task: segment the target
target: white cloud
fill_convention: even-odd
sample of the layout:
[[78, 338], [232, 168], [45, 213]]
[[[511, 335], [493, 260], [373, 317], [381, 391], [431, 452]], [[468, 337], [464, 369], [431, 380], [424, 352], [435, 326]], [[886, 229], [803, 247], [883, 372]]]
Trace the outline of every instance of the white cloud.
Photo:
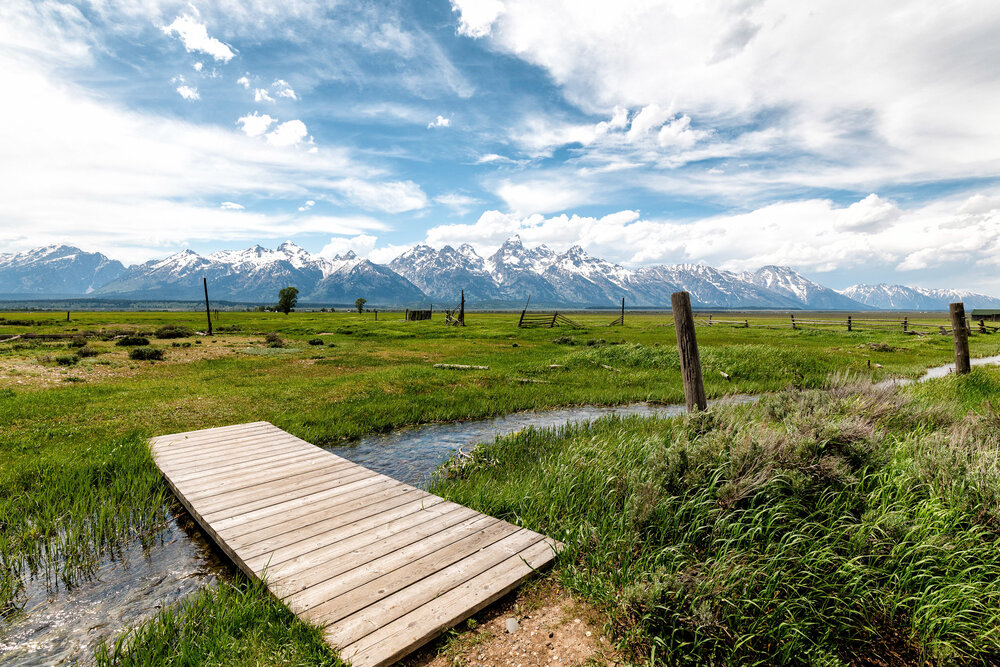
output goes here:
[[488, 164], [493, 163], [516, 164], [520, 162], [520, 161], [501, 155], [494, 153], [490, 153], [479, 156], [476, 160], [474, 164]]
[[339, 255], [343, 255], [351, 251], [361, 257], [367, 257], [374, 250], [377, 240], [376, 236], [366, 234], [362, 234], [353, 237], [333, 236], [330, 240], [319, 252], [321, 256], [332, 258]]
[[276, 101], [269, 95], [269, 93], [267, 89], [256, 88], [254, 92], [254, 101], [257, 102], [267, 101], [268, 102], [272, 102]]
[[236, 123], [241, 125], [244, 133], [249, 136], [254, 137], [263, 135], [277, 120], [266, 114], [261, 115], [254, 111], [253, 113], [239, 118]]
[[267, 133], [266, 138], [269, 143], [275, 146], [284, 147], [296, 145], [301, 143], [307, 139], [308, 135], [308, 131], [306, 125], [300, 120], [296, 119], [277, 124], [272, 132]]
[[351, 202], [369, 210], [377, 210], [389, 213], [400, 213], [425, 208], [428, 204], [426, 195], [418, 185], [412, 181], [378, 182], [365, 181], [354, 178], [346, 178], [336, 181], [328, 182], [330, 187], [344, 196]]
[[504, 3], [499, 0], [452, 0], [452, 10], [459, 13], [459, 33], [473, 38], [485, 37], [490, 34], [493, 24], [504, 10]]
[[782, 264], [810, 274], [838, 271], [841, 276], [864, 270], [886, 277], [901, 271], [896, 280], [927, 284], [927, 269], [947, 274], [954, 285], [976, 288], [987, 292], [1000, 290], [1000, 281], [995, 276], [1000, 259], [1000, 190], [975, 195], [950, 198], [904, 210], [875, 194], [848, 205], [838, 205], [826, 199], [780, 202], [744, 213], [720, 215], [693, 221], [647, 219], [630, 209], [599, 218], [566, 214], [547, 218], [539, 214], [523, 215], [488, 210], [473, 224], [438, 225], [427, 232], [426, 242], [434, 246], [470, 243], [481, 252], [490, 252], [515, 232], [529, 245], [544, 243], [559, 251], [577, 243], [595, 255], [626, 264], [676, 263], [703, 263], [735, 271], [757, 268], [769, 264]]
[[180, 96], [186, 100], [192, 101], [200, 99], [200, 95], [196, 87], [192, 87], [187, 85], [181, 85], [176, 89]]
[[450, 208], [463, 215], [469, 211], [474, 206], [482, 203], [482, 200], [470, 196], [457, 193], [448, 193], [434, 197], [434, 202]]
[[272, 88], [274, 89], [274, 93], [278, 96], [294, 100], [298, 100], [296, 93], [287, 82], [281, 79], [276, 79], [272, 84]]
[[432, 121], [427, 125], [428, 129], [432, 128], [449, 127], [451, 123], [450, 118], [444, 117], [440, 115], [437, 115], [436, 119]]
[[237, 79], [236, 83], [242, 86], [249, 91], [250, 86], [250, 82], [248, 76], [245, 75]]
[[300, 212], [306, 211], [314, 206], [316, 202], [313, 200], [307, 200], [304, 204], [299, 207], [298, 210]]
[[229, 201], [225, 201], [220, 204], [220, 208], [226, 210], [243, 210], [246, 208], [242, 205], [234, 202]]
[[[581, 3], [568, 0], [453, 0], [461, 34], [488, 40], [490, 47], [543, 68], [570, 102], [587, 114], [622, 116], [613, 109], [639, 109], [629, 132], [635, 140], [648, 121], [654, 129], [666, 113], [679, 119], [662, 126], [657, 134], [660, 150], [685, 151], [704, 141], [716, 154], [740, 143], [741, 134], [772, 132], [765, 156], [795, 154], [799, 164], [782, 175], [791, 187], [810, 174], [831, 187], [872, 188], [883, 184], [1000, 175], [1000, 125], [993, 121], [992, 110], [1000, 107], [1000, 69], [993, 66], [1000, 54], [1000, 5], [990, 0], [971, 0], [958, 6], [922, 3], [919, 10], [855, 0], [759, 0], [752, 2], [683, 2], [679, 0], [625, 0], [621, 3]], [[608, 143], [578, 122], [549, 119], [539, 135], [517, 130], [513, 138], [531, 155], [545, 155], [553, 145], [582, 144], [584, 155], [609, 152]], [[767, 164], [747, 168], [766, 180], [776, 176]]]
[[204, 66], [203, 62], [199, 61], [196, 61], [198, 62], [193, 63], [192, 67], [195, 71], [200, 72], [202, 71]]
[[231, 47], [208, 34], [206, 25], [200, 22], [195, 9], [195, 15], [183, 14], [177, 17], [170, 25], [162, 27], [162, 31], [169, 36], [176, 35], [183, 43], [188, 52], [200, 52], [211, 56], [217, 61], [228, 63], [235, 55]]

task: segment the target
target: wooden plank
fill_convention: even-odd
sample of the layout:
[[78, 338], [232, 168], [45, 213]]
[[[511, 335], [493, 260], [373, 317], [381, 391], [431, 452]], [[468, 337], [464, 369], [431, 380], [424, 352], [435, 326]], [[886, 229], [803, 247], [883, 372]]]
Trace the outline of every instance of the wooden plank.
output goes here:
[[342, 646], [341, 657], [355, 667], [379, 667], [390, 664], [422, 646], [445, 630], [461, 622], [513, 590], [524, 578], [552, 561], [552, 546], [543, 541], [508, 559], [457, 587], [445, 592], [419, 609], [379, 627], [359, 640], [346, 645], [338, 643], [333, 635], [337, 628], [328, 628], [326, 633], [327, 641], [334, 646]]
[[238, 525], [268, 516], [279, 514], [287, 510], [311, 503], [318, 503], [324, 501], [326, 497], [338, 495], [349, 490], [361, 490], [384, 479], [382, 475], [366, 470], [360, 470], [349, 475], [355, 479], [348, 481], [344, 478], [334, 477], [308, 487], [303, 487], [307, 492], [303, 494], [290, 497], [286, 494], [279, 498], [275, 497], [269, 498], [267, 503], [257, 508], [251, 508], [247, 505], [240, 506], [238, 514], [228, 509], [206, 512], [205, 516], [218, 528], [224, 530], [232, 525]]
[[536, 567], [551, 561], [554, 542], [538, 534], [456, 504], [374, 472], [300, 440], [265, 422], [158, 437], [151, 441], [151, 450], [170, 487], [202, 528], [248, 577], [260, 578], [302, 618], [323, 625], [329, 643], [345, 646], [356, 667], [388, 664], [514, 587]]
[[[448, 503], [438, 503], [432, 510], [422, 511], [415, 517], [405, 515], [390, 522], [380, 518], [379, 525], [340, 539], [323, 547], [300, 553], [296, 557], [276, 563], [271, 560], [268, 579], [277, 586], [294, 588], [297, 576], [314, 568], [335, 562], [342, 563], [345, 570], [354, 567], [356, 563], [369, 562], [378, 556], [415, 543], [444, 529], [481, 516], [473, 510]], [[354, 524], [344, 527], [344, 533], [356, 531]], [[311, 542], [306, 548], [312, 547]]]
[[380, 589], [398, 590], [457, 560], [464, 557], [517, 531], [516, 527], [489, 516], [481, 516], [477, 525], [445, 530], [417, 544], [389, 553], [375, 560], [364, 563], [334, 578], [327, 578], [324, 570], [313, 572], [312, 583], [299, 592], [281, 597], [292, 610], [315, 623], [325, 625], [357, 609], [371, 602], [373, 591]]

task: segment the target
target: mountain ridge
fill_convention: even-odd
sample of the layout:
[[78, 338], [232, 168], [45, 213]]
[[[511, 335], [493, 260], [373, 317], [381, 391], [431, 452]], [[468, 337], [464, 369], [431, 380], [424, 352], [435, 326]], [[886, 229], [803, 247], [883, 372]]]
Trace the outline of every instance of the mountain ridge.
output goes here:
[[282, 287], [293, 285], [300, 289], [300, 302], [350, 304], [361, 295], [373, 306], [421, 306], [433, 301], [446, 307], [456, 303], [463, 288], [468, 304], [490, 307], [521, 307], [530, 293], [534, 307], [617, 307], [623, 297], [632, 308], [668, 307], [671, 293], [682, 289], [691, 293], [694, 306], [701, 308], [805, 310], [942, 310], [950, 301], [965, 300], [968, 307], [1000, 307], [998, 298], [963, 290], [914, 288], [900, 285], [855, 285], [840, 291], [828, 288], [785, 266], [770, 265], [738, 273], [700, 264], [657, 265], [629, 268], [588, 254], [579, 244], [559, 253], [543, 245], [528, 248], [516, 234], [484, 258], [469, 244], [436, 248], [417, 243], [386, 264], [377, 264], [350, 251], [334, 257], [315, 256], [289, 240], [271, 250], [258, 244], [241, 250], [222, 250], [203, 255], [189, 249], [128, 267], [99, 253], [88, 253], [69, 245], [49, 246], [19, 253], [0, 254], [0, 294], [18, 297], [72, 296], [148, 300], [196, 300], [203, 297], [202, 278], [208, 278], [211, 298], [230, 301], [270, 303]]

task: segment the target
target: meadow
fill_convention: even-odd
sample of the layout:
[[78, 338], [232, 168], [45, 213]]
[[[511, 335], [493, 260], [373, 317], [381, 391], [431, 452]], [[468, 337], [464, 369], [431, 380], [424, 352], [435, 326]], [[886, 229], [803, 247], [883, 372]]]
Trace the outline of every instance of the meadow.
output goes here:
[[[916, 378], [928, 367], [952, 361], [951, 336], [905, 334], [900, 330], [791, 329], [785, 316], [747, 314], [752, 327], [699, 327], [698, 333], [708, 397], [739, 393], [767, 395], [758, 405], [719, 408], [683, 419], [615, 419], [554, 431], [527, 431], [481, 448], [470, 462], [452, 464], [433, 486], [436, 493], [567, 542], [552, 576], [606, 612], [621, 653], [638, 662], [746, 663], [779, 660], [825, 664], [861, 662], [873, 644], [882, 660], [986, 661], [998, 655], [996, 586], [1000, 569], [996, 530], [996, 415], [989, 400], [1000, 384], [993, 369], [903, 389], [872, 387], [886, 377]], [[136, 313], [4, 313], [0, 334], [84, 334], [56, 341], [25, 337], [0, 343], [0, 615], [14, 618], [27, 576], [46, 577], [67, 586], [88, 576], [100, 558], [125, 539], [154, 539], [172, 500], [145, 447], [149, 436], [262, 419], [320, 446], [408, 424], [488, 417], [526, 409], [585, 404], [683, 401], [678, 360], [670, 313], [627, 314], [625, 326], [606, 326], [615, 314], [572, 314], [582, 328], [517, 329], [517, 314], [468, 313], [466, 328], [446, 327], [440, 319], [405, 323], [400, 313], [237, 313], [221, 312], [212, 337], [192, 335], [204, 326], [204, 313]], [[259, 587], [236, 579], [211, 588], [97, 651], [103, 664], [337, 664], [314, 630], [302, 625]], [[972, 356], [1000, 354], [1000, 334], [972, 334]], [[489, 370], [458, 371], [434, 368], [435, 363], [485, 365]]]

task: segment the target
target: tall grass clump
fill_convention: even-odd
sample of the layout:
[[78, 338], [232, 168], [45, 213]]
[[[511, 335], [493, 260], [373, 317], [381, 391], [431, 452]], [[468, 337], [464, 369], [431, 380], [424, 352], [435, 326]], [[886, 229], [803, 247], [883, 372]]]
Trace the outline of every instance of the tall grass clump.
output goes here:
[[71, 585], [92, 572], [106, 553], [126, 538], [152, 539], [153, 528], [165, 519], [165, 494], [162, 479], [151, 458], [145, 439], [134, 434], [119, 439], [87, 447], [75, 457], [48, 456], [43, 453], [34, 458], [24, 458], [0, 471], [0, 616], [15, 610], [26, 576], [40, 576], [50, 581]]
[[[839, 664], [996, 663], [1000, 654], [1000, 418], [989, 409], [958, 416], [946, 407], [922, 404], [900, 390], [835, 379], [824, 389], [787, 391], [765, 396], [755, 405], [721, 407], [676, 419], [614, 418], [553, 430], [527, 430], [476, 449], [471, 459], [449, 462], [431, 488], [449, 499], [545, 533], [567, 544], [556, 565], [561, 581], [605, 610], [619, 648], [629, 660], [654, 664]], [[959, 384], [983, 384], [988, 374], [958, 380], [946, 400], [955, 404]]]
[[166, 608], [151, 620], [118, 637], [113, 643], [101, 643], [95, 652], [95, 661], [99, 667], [119, 667], [155, 665], [204, 665], [247, 666], [270, 665], [343, 667], [341, 663], [324, 643], [321, 630], [299, 620], [282, 604], [268, 592], [264, 583], [243, 581], [235, 583], [222, 582], [203, 590], [173, 607]]

